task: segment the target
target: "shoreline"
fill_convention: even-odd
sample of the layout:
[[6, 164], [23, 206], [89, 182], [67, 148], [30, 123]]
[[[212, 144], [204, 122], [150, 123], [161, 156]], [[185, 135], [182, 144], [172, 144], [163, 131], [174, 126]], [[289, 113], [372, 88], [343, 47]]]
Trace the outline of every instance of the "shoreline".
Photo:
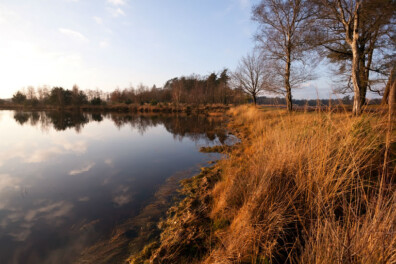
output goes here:
[[184, 113], [199, 114], [212, 112], [217, 113], [223, 113], [232, 107], [232, 105], [217, 104], [197, 105], [185, 104], [181, 104], [177, 105], [168, 103], [160, 103], [156, 105], [144, 104], [145, 105], [130, 104], [102, 105], [95, 106], [97, 105], [68, 106], [62, 107], [57, 106], [45, 105], [34, 106], [26, 105], [6, 104], [0, 105], [0, 110], [32, 111], [71, 111], [94, 112], [108, 112], [131, 113]]
[[[209, 252], [212, 246], [219, 242], [211, 234], [224, 228], [229, 226], [230, 222], [223, 219], [217, 220], [213, 220], [210, 215], [213, 204], [213, 198], [211, 194], [216, 184], [221, 180], [223, 164], [225, 158], [223, 157], [207, 167], [202, 167], [200, 173], [189, 178], [180, 181], [181, 186], [178, 190], [180, 198], [173, 203], [167, 210], [165, 218], [158, 223], [157, 236], [146, 244], [141, 250], [128, 256], [127, 263], [133, 264], [156, 263], [196, 263]], [[234, 145], [230, 146], [221, 146], [201, 147], [199, 152], [208, 153], [218, 153], [229, 154], [231, 151], [236, 152], [240, 151], [240, 141]], [[226, 127], [231, 133], [239, 138], [242, 135], [235, 126], [227, 122]]]
[[158, 233], [157, 237], [146, 244], [141, 251], [131, 255], [127, 260], [128, 263], [135, 264], [145, 263], [149, 261], [151, 263], [183, 263], [191, 260], [191, 256], [200, 257], [207, 253], [209, 244], [213, 242], [209, 235], [213, 224], [209, 216], [211, 200], [209, 193], [220, 178], [220, 169], [216, 164], [210, 167], [201, 168], [201, 172], [191, 178], [187, 179], [181, 181], [182, 186], [179, 193], [183, 198], [171, 206], [167, 211], [167, 215], [164, 220], [159, 222], [157, 231]]

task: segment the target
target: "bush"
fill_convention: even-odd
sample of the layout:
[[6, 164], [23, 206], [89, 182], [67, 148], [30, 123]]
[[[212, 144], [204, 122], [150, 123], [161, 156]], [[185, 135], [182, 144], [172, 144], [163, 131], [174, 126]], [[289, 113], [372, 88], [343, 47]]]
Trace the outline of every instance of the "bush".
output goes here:
[[102, 103], [102, 102], [101, 98], [97, 97], [96, 97], [92, 99], [90, 103], [93, 105], [101, 105]]
[[33, 98], [33, 99], [27, 101], [28, 104], [34, 107], [38, 106], [39, 104], [39, 100], [37, 98]]
[[17, 104], [21, 104], [25, 102], [27, 98], [25, 97], [27, 96], [18, 91], [17, 93], [13, 95], [12, 102]]

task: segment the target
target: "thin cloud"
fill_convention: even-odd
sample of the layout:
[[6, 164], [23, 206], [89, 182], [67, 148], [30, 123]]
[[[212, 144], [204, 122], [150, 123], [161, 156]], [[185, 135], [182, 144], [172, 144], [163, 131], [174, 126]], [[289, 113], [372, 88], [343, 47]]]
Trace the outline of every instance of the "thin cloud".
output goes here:
[[105, 48], [109, 46], [109, 43], [106, 41], [101, 41], [99, 44], [99, 45], [101, 48]]
[[96, 23], [100, 25], [104, 24], [103, 23], [103, 19], [100, 17], [94, 16], [93, 18]]
[[82, 34], [79, 32], [70, 29], [62, 28], [58, 28], [59, 32], [68, 37], [74, 39], [82, 41], [88, 41], [88, 38], [87, 38]]
[[239, 3], [242, 9], [244, 9], [249, 8], [251, 4], [250, 1], [251, 0], [239, 0]]
[[109, 12], [110, 12], [112, 16], [117, 17], [121, 16], [125, 16], [125, 12], [120, 8], [119, 7], [117, 8], [109, 8]]
[[118, 6], [122, 6], [126, 4], [126, 1], [124, 0], [107, 0], [107, 2], [113, 5]]

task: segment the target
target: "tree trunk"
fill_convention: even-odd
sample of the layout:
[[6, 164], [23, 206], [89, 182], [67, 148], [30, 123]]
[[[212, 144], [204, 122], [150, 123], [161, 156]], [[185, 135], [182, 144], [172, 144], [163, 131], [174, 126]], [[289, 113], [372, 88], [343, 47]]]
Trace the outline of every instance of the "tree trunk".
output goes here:
[[362, 88], [362, 85], [360, 77], [361, 77], [359, 63], [360, 54], [357, 43], [357, 34], [354, 34], [354, 36], [352, 42], [352, 46], [351, 44], [353, 58], [352, 59], [352, 79], [354, 91], [353, 113], [356, 116], [361, 114], [362, 108], [362, 102], [364, 102], [365, 98], [365, 94]]
[[389, 100], [388, 98], [389, 105], [389, 109], [390, 119], [393, 120], [395, 118], [396, 114], [396, 83], [394, 80], [391, 86], [389, 93]]
[[291, 64], [290, 60], [290, 56], [288, 53], [287, 58], [287, 60], [285, 72], [285, 81], [286, 97], [287, 109], [289, 112], [292, 111], [292, 98], [290, 80], [290, 68]]
[[256, 95], [255, 94], [251, 95], [253, 96], [254, 105], [256, 106]]
[[393, 66], [385, 88], [384, 94], [381, 103], [381, 105], [384, 105], [388, 104], [390, 91], [393, 83], [394, 83], [396, 78], [396, 74], [395, 67]]
[[287, 109], [289, 112], [292, 111], [293, 107], [292, 106], [292, 96], [290, 88], [287, 92], [286, 97]]
[[361, 106], [365, 105], [366, 101], [366, 97], [369, 80], [369, 69], [366, 68], [366, 62], [364, 53], [364, 49], [359, 49], [359, 55], [362, 57], [359, 57], [360, 65], [360, 83], [361, 85], [360, 90], [360, 94]]
[[365, 83], [362, 88], [361, 86], [360, 93], [361, 106], [362, 106], [366, 104], [366, 98], [367, 90], [367, 86]]
[[358, 45], [359, 37], [359, 26], [360, 10], [360, 6], [361, 2], [356, 2], [356, 9], [354, 13], [353, 26], [352, 32], [348, 30], [347, 33], [347, 41], [351, 47], [352, 51], [352, 79], [354, 91], [353, 114], [356, 116], [361, 114], [362, 110], [362, 104], [365, 100], [365, 91], [363, 91], [361, 75], [361, 71], [363, 70], [360, 66], [361, 52]]

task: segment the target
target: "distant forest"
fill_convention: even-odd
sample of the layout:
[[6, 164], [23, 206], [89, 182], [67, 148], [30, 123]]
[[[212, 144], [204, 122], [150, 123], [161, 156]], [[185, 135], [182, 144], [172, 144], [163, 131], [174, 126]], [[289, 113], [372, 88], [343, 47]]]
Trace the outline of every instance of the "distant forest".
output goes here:
[[[186, 104], [238, 104], [248, 102], [247, 94], [241, 89], [232, 89], [229, 83], [230, 77], [226, 69], [219, 73], [213, 73], [204, 77], [193, 75], [186, 77], [179, 77], [168, 80], [161, 89], [155, 86], [149, 87], [141, 84], [136, 87], [132, 86], [123, 90], [117, 89], [109, 93], [104, 92], [98, 89], [94, 90], [82, 90], [75, 84], [71, 90], [60, 87], [56, 87], [50, 88], [45, 86], [36, 88], [32, 87], [16, 92], [13, 96], [11, 100], [13, 104], [32, 106], [49, 105], [62, 107], [67, 106], [96, 105], [119, 104], [148, 104], [155, 105], [159, 103]], [[3, 104], [7, 102], [3, 100]]]

